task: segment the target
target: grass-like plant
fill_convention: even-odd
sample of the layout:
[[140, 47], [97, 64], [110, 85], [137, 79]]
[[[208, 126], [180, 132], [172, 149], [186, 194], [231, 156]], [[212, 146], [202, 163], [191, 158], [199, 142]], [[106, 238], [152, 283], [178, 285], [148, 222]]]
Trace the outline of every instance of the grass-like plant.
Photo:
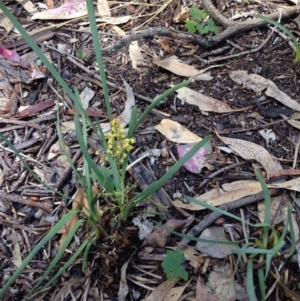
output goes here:
[[[22, 264], [0, 290], [0, 298], [2, 297], [34, 257], [48, 241], [54, 237], [60, 229], [77, 214], [79, 218], [75, 225], [69, 232], [58, 252], [45, 272], [30, 292], [35, 295], [48, 287], [83, 253], [83, 271], [86, 264], [90, 248], [101, 232], [96, 226], [101, 218], [98, 208], [97, 202], [99, 195], [93, 192], [93, 183], [97, 183], [99, 187], [99, 194], [103, 194], [111, 201], [110, 205], [118, 208], [121, 220], [126, 220], [132, 209], [143, 200], [151, 198], [152, 194], [156, 191], [171, 177], [177, 172], [182, 165], [210, 140], [211, 136], [206, 137], [198, 143], [159, 179], [142, 192], [137, 193], [131, 189], [134, 185], [128, 182], [126, 176], [129, 155], [134, 143], [133, 137], [136, 130], [150, 112], [159, 102], [178, 89], [189, 84], [187, 80], [169, 89], [154, 100], [152, 104], [138, 117], [138, 108], [133, 108], [127, 137], [124, 133], [124, 129], [117, 119], [113, 119], [110, 105], [109, 96], [97, 27], [92, 0], [86, 0], [94, 47], [102, 84], [107, 113], [111, 127], [111, 133], [104, 134], [99, 124], [94, 124], [86, 113], [82, 106], [77, 88], [70, 88], [37, 45], [3, 3], [0, 1], [0, 8], [17, 29], [50, 72], [57, 82], [73, 101], [75, 110], [74, 118], [78, 142], [84, 158], [83, 167], [83, 174], [77, 171], [66, 150], [60, 129], [59, 114], [59, 107], [57, 111], [57, 129], [61, 145], [70, 164], [82, 187], [88, 206], [82, 210], [71, 210], [65, 215], [61, 219], [35, 247], [32, 251], [24, 260]], [[49, 277], [62, 257], [78, 229], [84, 223], [88, 223], [91, 229], [87, 238], [83, 240], [77, 250], [55, 274]], [[88, 150], [87, 133], [90, 127], [98, 137], [100, 143], [105, 152], [105, 156], [101, 159], [108, 164], [100, 166], [95, 163]], [[59, 195], [63, 195], [45, 183], [35, 175], [17, 150], [4, 136], [0, 135], [1, 139], [12, 149], [35, 179], [50, 190], [54, 191]]]
[[[256, 292], [256, 287], [254, 281], [254, 272], [253, 263], [262, 264], [262, 265], [257, 271], [257, 276], [261, 301], [266, 301], [266, 280], [270, 270], [272, 258], [282, 255], [281, 250], [285, 244], [288, 231], [290, 235], [290, 251], [284, 256], [287, 258], [293, 255], [295, 251], [295, 237], [292, 219], [292, 205], [288, 209], [288, 218], [280, 236], [276, 229], [270, 225], [271, 219], [271, 197], [265, 181], [261, 175], [257, 172], [255, 172], [263, 190], [265, 206], [265, 211], [264, 222], [253, 224], [231, 213], [218, 208], [200, 200], [190, 197], [185, 197], [186, 200], [202, 206], [208, 209], [219, 213], [230, 218], [244, 223], [254, 228], [261, 229], [262, 231], [262, 239], [254, 238], [248, 238], [248, 243], [244, 240], [236, 242], [208, 240], [190, 236], [178, 233], [169, 229], [169, 231], [181, 237], [194, 241], [207, 242], [217, 244], [234, 244], [238, 243], [242, 246], [238, 249], [232, 250], [232, 253], [237, 255], [238, 260], [232, 277], [232, 284], [233, 286], [234, 276], [237, 271], [238, 266], [243, 254], [247, 254], [247, 261], [246, 284], [248, 296], [250, 301], [257, 301]], [[167, 254], [166, 260], [168, 260], [168, 256]]]
[[279, 28], [288, 35], [293, 42], [295, 49], [295, 54], [294, 63], [297, 64], [300, 60], [300, 45], [297, 40], [295, 36], [293, 35], [291, 31], [289, 31], [286, 27], [274, 20], [264, 16], [258, 14], [257, 17]]

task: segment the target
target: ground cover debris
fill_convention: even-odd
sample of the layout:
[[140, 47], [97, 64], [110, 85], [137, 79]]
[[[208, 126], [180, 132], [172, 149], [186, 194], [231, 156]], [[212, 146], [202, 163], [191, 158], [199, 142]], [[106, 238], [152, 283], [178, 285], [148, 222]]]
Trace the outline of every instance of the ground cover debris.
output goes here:
[[[1, 300], [233, 300], [300, 300], [299, 281], [299, 165], [300, 127], [298, 42], [299, 28], [299, 1], [200, 1], [97, 1], [67, 0], [59, 3], [48, 0], [43, 2], [4, 1], [0, 2], [0, 247], [0, 296]], [[17, 19], [21, 27], [12, 21], [11, 14]], [[22, 29], [32, 37], [33, 43]]]

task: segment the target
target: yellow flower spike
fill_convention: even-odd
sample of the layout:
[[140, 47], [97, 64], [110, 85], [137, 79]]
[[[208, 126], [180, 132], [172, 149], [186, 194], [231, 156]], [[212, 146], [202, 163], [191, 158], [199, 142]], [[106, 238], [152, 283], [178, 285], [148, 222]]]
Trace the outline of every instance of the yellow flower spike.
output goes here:
[[129, 141], [131, 144], [135, 144], [135, 139], [134, 138], [130, 138]]

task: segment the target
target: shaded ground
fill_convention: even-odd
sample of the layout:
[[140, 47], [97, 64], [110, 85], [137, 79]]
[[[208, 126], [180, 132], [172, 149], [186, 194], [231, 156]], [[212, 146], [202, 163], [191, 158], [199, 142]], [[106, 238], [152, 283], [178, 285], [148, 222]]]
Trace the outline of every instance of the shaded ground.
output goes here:
[[[135, 182], [138, 173], [146, 183], [154, 175], [159, 179], [174, 162], [172, 154], [176, 155], [176, 144], [153, 128], [163, 119], [168, 118], [181, 124], [200, 137], [213, 134], [211, 143], [214, 150], [200, 174], [192, 174], [183, 167], [165, 186], [158, 198], [168, 203], [166, 192], [171, 201], [176, 191], [191, 196], [198, 195], [238, 180], [255, 180], [254, 170], [259, 169], [267, 180], [268, 176], [260, 164], [253, 160], [244, 160], [241, 156], [218, 149], [224, 144], [215, 133], [228, 138], [235, 138], [253, 142], [263, 147], [280, 162], [283, 169], [298, 169], [299, 129], [291, 126], [284, 118], [295, 112], [263, 94], [260, 95], [233, 82], [229, 76], [231, 71], [242, 70], [259, 75], [272, 81], [292, 99], [298, 100], [299, 90], [299, 66], [293, 63], [293, 52], [287, 42], [275, 33], [260, 51], [212, 63], [220, 65], [211, 69], [211, 81], [194, 81], [187, 87], [225, 103], [237, 111], [228, 113], [202, 112], [198, 107], [184, 103], [173, 94], [148, 116], [136, 133], [136, 148], [133, 155], [137, 157], [150, 149], [164, 150], [167, 155], [158, 157], [151, 166], [149, 158], [142, 161], [147, 171], [142, 175], [142, 167], [128, 175], [128, 180]], [[91, 249], [86, 274], [81, 273], [82, 258], [77, 260], [49, 290], [33, 300], [71, 300], [72, 293], [76, 300], [114, 300], [118, 298], [121, 266], [135, 253], [127, 269], [129, 293], [126, 300], [141, 300], [166, 279], [161, 265], [167, 246], [175, 246], [182, 239], [172, 235], [163, 246], [153, 243], [148, 246], [138, 239], [138, 229], [129, 218], [119, 230], [111, 224], [112, 210], [105, 213], [99, 228], [103, 230], [103, 234]], [[184, 78], [153, 64], [153, 58], [166, 58], [174, 54], [184, 63], [202, 70], [208, 66], [202, 59], [215, 58], [209, 52], [226, 46], [230, 46], [221, 56], [239, 53], [259, 46], [266, 40], [271, 31], [265, 27], [236, 34], [229, 40], [241, 49], [224, 41], [206, 50], [186, 40], [156, 36], [152, 39], [139, 39], [138, 43], [144, 58], [139, 67], [145, 69], [143, 73], [132, 68], [127, 45], [103, 57], [108, 78], [117, 88], [110, 87], [110, 97], [114, 115], [119, 115], [124, 109], [126, 94], [118, 88], [123, 86], [122, 76], [134, 92], [151, 100]], [[25, 258], [58, 218], [62, 216], [70, 206], [67, 200], [52, 194], [35, 182], [15, 156], [3, 150], [0, 157], [3, 174], [0, 199], [0, 219], [1, 241], [0, 278], [3, 285], [16, 269], [12, 258], [13, 246], [19, 243], [21, 258]], [[57, 97], [47, 83], [51, 83], [63, 98], [60, 118], [62, 123], [74, 120], [69, 111], [73, 106], [63, 92], [49, 76], [29, 83], [22, 83], [19, 100], [10, 94], [9, 109], [3, 111], [2, 133], [16, 145], [29, 141], [33, 144], [18, 147], [22, 153], [41, 163], [26, 160], [33, 170], [48, 183], [59, 189], [71, 197], [80, 186], [74, 175], [61, 176], [67, 168], [61, 161], [49, 159], [48, 154], [50, 148], [58, 139], [56, 131], [56, 114], [51, 107], [30, 116], [15, 116], [20, 105], [32, 105]], [[133, 20], [118, 26], [126, 32], [134, 31], [137, 26], [142, 25], [141, 29], [156, 27], [172, 27], [178, 31], [186, 32], [184, 25], [173, 23], [173, 16], [180, 3], [172, 2], [147, 25], [142, 24], [150, 18], [141, 16], [155, 12], [163, 3], [157, 3], [157, 7], [148, 6], [144, 3], [122, 5], [111, 1], [110, 8], [113, 16], [133, 15]], [[59, 234], [34, 259], [2, 300], [21, 300], [37, 281], [59, 248]], [[96, 93], [88, 107], [105, 111], [102, 92], [91, 76], [69, 61], [64, 54], [48, 49], [52, 62], [71, 86], [77, 86], [80, 92], [87, 86]], [[197, 269], [186, 262], [187, 272], [192, 279], [181, 300], [191, 300], [196, 297], [196, 287], [199, 275], [205, 284], [212, 270], [217, 266], [231, 271], [235, 268], [236, 258], [231, 255], [223, 259], [209, 258], [199, 254], [201, 264]], [[272, 293], [270, 300], [275, 300], [275, 294], [280, 295], [279, 300], [300, 299], [298, 295], [299, 269], [297, 261], [281, 257], [273, 262], [273, 274], [278, 269], [281, 259], [286, 263], [280, 273], [286, 276]], [[75, 49], [92, 48], [90, 34], [82, 31], [81, 25], [74, 22], [54, 29], [49, 45], [56, 48], [58, 43], [65, 43]], [[217, 6], [224, 16], [230, 17], [234, 10], [234, 15], [253, 11], [265, 14], [276, 12], [278, 8], [272, 3], [265, 5], [250, 1], [248, 6], [233, 2], [229, 4], [222, 1]], [[185, 233], [210, 213], [206, 211], [189, 211], [170, 206], [164, 217], [155, 219], [164, 223], [167, 219], [184, 219], [191, 216], [195, 218], [192, 224], [177, 230]], [[100, 27], [102, 48], [107, 48], [120, 39], [110, 24]], [[70, 131], [63, 137], [70, 147], [71, 158], [77, 152], [78, 146], [75, 131]], [[258, 222], [257, 203], [244, 207], [245, 218]], [[238, 240], [244, 238], [241, 226], [229, 218], [218, 219], [217, 225], [231, 224], [238, 232]], [[245, 264], [240, 264], [235, 280], [245, 290]], [[26, 14], [22, 9], [19, 16], [21, 24], [36, 27], [44, 26], [43, 21], [25, 21]], [[298, 36], [297, 14], [283, 21]], [[266, 128], [276, 134], [276, 140], [267, 142], [258, 131]], [[78, 244], [73, 242], [57, 269], [76, 251]], [[205, 184], [200, 184], [213, 173], [235, 163], [241, 163], [218, 174]], [[141, 113], [149, 103], [136, 96], [136, 105]], [[100, 146], [92, 135], [89, 139], [90, 150], [94, 153]], [[81, 63], [94, 72], [96, 62], [93, 56], [88, 62]], [[79, 240], [87, 236], [89, 229], [82, 227], [77, 235]], [[275, 281], [272, 273], [266, 281], [266, 285], [269, 289]], [[288, 198], [288, 191], [280, 190], [275, 194]], [[236, 294], [236, 300], [248, 300], [248, 296]], [[18, 12], [16, 3], [10, 2], [6, 5]], [[77, 167], [82, 168], [82, 159], [79, 155], [76, 161]], [[249, 229], [250, 235], [262, 236], [253, 229]], [[29, 205], [20, 200], [22, 195], [29, 199]], [[239, 208], [232, 210], [233, 214], [240, 215]], [[191, 0], [186, 6], [198, 5]], [[99, 200], [100, 206], [105, 206], [105, 200]], [[90, 76], [84, 80], [77, 75]], [[38, 127], [27, 127], [28, 122]], [[48, 205], [49, 212], [40, 204]], [[47, 45], [43, 45], [43, 51], [47, 50]], [[293, 177], [285, 177], [286, 182]], [[53, 209], [56, 215], [50, 215]], [[289, 248], [288, 241], [285, 249]]]

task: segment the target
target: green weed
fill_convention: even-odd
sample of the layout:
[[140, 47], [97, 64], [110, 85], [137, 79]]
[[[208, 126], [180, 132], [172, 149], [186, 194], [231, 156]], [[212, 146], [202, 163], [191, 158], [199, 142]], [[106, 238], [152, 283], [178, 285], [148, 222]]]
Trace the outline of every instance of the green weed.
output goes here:
[[219, 32], [214, 22], [210, 17], [209, 12], [200, 10], [196, 7], [191, 7], [189, 10], [193, 18], [193, 20], [187, 20], [185, 21], [185, 25], [188, 31], [189, 32], [194, 34], [198, 32], [200, 35], [211, 33], [218, 34]]

